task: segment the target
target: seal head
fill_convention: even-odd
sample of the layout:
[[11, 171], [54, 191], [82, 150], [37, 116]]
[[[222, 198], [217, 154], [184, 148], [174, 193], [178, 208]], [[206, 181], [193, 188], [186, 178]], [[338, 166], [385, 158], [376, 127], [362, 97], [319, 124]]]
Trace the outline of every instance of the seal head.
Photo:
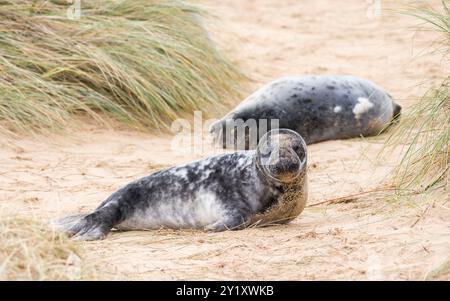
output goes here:
[[265, 134], [260, 141], [257, 148], [256, 153], [257, 166], [262, 169], [267, 176], [274, 181], [287, 184], [296, 180], [304, 170], [306, 167], [306, 144], [302, 137], [294, 131], [287, 129], [275, 129]]
[[287, 129], [276, 129], [270, 131], [262, 137], [256, 150], [256, 165], [263, 175], [272, 191], [279, 191], [275, 201], [270, 204], [267, 208], [251, 217], [251, 224], [256, 224], [260, 226], [265, 226], [288, 223], [294, 219], [304, 210], [308, 196], [307, 185], [307, 149], [305, 141], [297, 132]]

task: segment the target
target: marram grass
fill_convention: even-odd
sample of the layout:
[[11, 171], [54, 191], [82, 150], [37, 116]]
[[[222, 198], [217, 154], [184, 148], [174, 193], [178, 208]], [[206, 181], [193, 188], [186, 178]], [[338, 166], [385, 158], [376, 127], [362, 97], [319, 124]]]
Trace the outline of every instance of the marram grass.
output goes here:
[[[392, 145], [404, 144], [406, 149], [402, 160], [397, 169], [396, 179], [399, 190], [412, 189], [418, 192], [424, 192], [436, 189], [443, 189], [447, 191], [449, 187], [450, 163], [450, 78], [448, 74], [440, 86], [431, 90], [416, 104], [411, 107], [402, 117], [399, 125], [390, 137], [388, 143]], [[450, 10], [443, 0], [441, 10], [430, 8], [423, 8], [407, 12], [428, 24], [431, 24], [433, 29], [442, 33], [443, 37], [438, 50], [444, 56], [444, 63], [449, 64], [450, 46]]]
[[221, 102], [237, 96], [242, 76], [229, 62], [220, 55], [201, 23], [202, 12], [180, 0], [99, 0], [81, 1], [80, 19], [69, 19], [67, 14], [68, 2], [64, 0], [0, 0], [0, 125], [3, 129], [20, 130], [59, 128], [64, 127], [74, 115], [88, 115], [99, 121], [118, 120], [137, 127], [156, 128], [165, 127], [181, 113], [218, 107]]
[[94, 267], [88, 266], [84, 263], [80, 257], [80, 250], [78, 245], [74, 241], [70, 241], [64, 234], [53, 232], [48, 226], [33, 220], [9, 214], [1, 213], [0, 217], [0, 281], [7, 280], [72, 280], [91, 279], [96, 278]]

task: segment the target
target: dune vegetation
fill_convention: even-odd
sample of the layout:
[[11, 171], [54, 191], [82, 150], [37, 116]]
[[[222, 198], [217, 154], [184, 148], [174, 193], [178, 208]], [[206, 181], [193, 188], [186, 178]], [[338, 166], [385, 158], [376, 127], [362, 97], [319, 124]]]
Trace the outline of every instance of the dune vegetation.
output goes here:
[[[239, 83], [244, 77], [218, 51], [203, 25], [202, 20], [205, 12], [181, 0], [100, 0], [82, 1], [80, 12], [73, 11], [66, 0], [0, 0], [0, 132], [24, 132], [63, 129], [78, 116], [87, 116], [105, 125], [113, 120], [125, 123], [130, 127], [142, 129], [163, 129], [181, 113], [220, 107], [222, 102], [239, 94]], [[95, 278], [90, 268], [85, 267], [79, 246], [63, 235], [50, 231], [49, 227], [26, 217], [15, 217], [10, 214], [2, 214], [0, 218], [0, 280], [67, 280]]]
[[[446, 193], [448, 189], [450, 170], [450, 84], [450, 76], [446, 76], [440, 85], [429, 90], [423, 98], [409, 109], [402, 117], [399, 125], [389, 138], [388, 143], [392, 145], [405, 144], [405, 153], [397, 169], [396, 179], [398, 191], [430, 192], [437, 189]], [[422, 30], [437, 30], [442, 33], [442, 40], [436, 44], [436, 53], [442, 55], [444, 64], [450, 64], [450, 13], [449, 8], [443, 0], [441, 9], [431, 8], [423, 8], [410, 11], [406, 13], [424, 21]]]
[[57, 233], [49, 229], [48, 225], [30, 219], [3, 213], [0, 217], [0, 280], [75, 280], [88, 278], [90, 279], [95, 278], [94, 269], [86, 266], [85, 262], [81, 260], [80, 248], [61, 233]]
[[117, 120], [138, 128], [164, 128], [181, 113], [218, 107], [221, 103], [237, 95], [242, 76], [217, 50], [202, 23], [203, 11], [181, 0], [104, 0], [82, 1], [80, 8], [70, 7], [66, 0], [1, 0], [0, 6], [0, 125], [2, 130], [14, 130], [54, 129], [66, 126], [74, 115], [87, 115], [98, 121], [106, 123], [110, 120]]

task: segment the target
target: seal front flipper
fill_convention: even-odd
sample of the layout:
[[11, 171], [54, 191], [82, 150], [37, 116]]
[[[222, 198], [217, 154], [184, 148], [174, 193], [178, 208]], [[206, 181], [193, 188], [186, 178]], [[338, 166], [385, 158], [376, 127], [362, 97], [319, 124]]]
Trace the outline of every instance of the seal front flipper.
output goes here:
[[238, 230], [246, 228], [248, 224], [248, 218], [247, 220], [241, 219], [234, 219], [236, 220], [223, 221], [225, 220], [220, 220], [212, 224], [205, 226], [204, 229], [207, 232], [220, 232], [230, 230]]
[[251, 214], [250, 210], [244, 210], [246, 211], [237, 213], [233, 211], [228, 214], [223, 218], [215, 222], [204, 227], [204, 230], [208, 232], [220, 232], [230, 230], [238, 230], [246, 228], [248, 226], [251, 219]]

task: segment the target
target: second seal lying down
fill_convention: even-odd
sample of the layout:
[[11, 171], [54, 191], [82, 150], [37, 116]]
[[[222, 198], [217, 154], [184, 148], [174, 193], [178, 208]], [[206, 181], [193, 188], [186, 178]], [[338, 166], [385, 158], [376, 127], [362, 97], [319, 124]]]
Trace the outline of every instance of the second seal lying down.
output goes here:
[[90, 240], [103, 239], [114, 228], [120, 230], [158, 229], [162, 227], [169, 228], [198, 228], [210, 231], [223, 231], [229, 229], [240, 229], [254, 224], [263, 225], [289, 222], [303, 211], [307, 198], [307, 155], [306, 144], [300, 135], [290, 130], [281, 129], [268, 132], [261, 140], [255, 151], [243, 151], [211, 157], [188, 164], [159, 171], [135, 181], [118, 190], [109, 197], [92, 213], [85, 215], [69, 216], [57, 222], [57, 226], [78, 240]]
[[[380, 87], [372, 82], [361, 78], [350, 76], [302, 76], [281, 78], [264, 86], [252, 94], [221, 119], [212, 125], [211, 132], [218, 143], [222, 143], [224, 148], [233, 147], [240, 149], [254, 149], [259, 138], [268, 130], [275, 128], [284, 128], [296, 131], [304, 138], [307, 144], [328, 140], [377, 135], [399, 116], [401, 107], [392, 100], [391, 96]], [[248, 133], [240, 126], [257, 127], [257, 131]], [[262, 127], [260, 123], [262, 120], [267, 122], [267, 127]], [[270, 126], [273, 120], [278, 121], [278, 125]], [[245, 122], [244, 126], [237, 121]], [[249, 135], [256, 136], [249, 139]], [[253, 120], [255, 125], [250, 124]]]

